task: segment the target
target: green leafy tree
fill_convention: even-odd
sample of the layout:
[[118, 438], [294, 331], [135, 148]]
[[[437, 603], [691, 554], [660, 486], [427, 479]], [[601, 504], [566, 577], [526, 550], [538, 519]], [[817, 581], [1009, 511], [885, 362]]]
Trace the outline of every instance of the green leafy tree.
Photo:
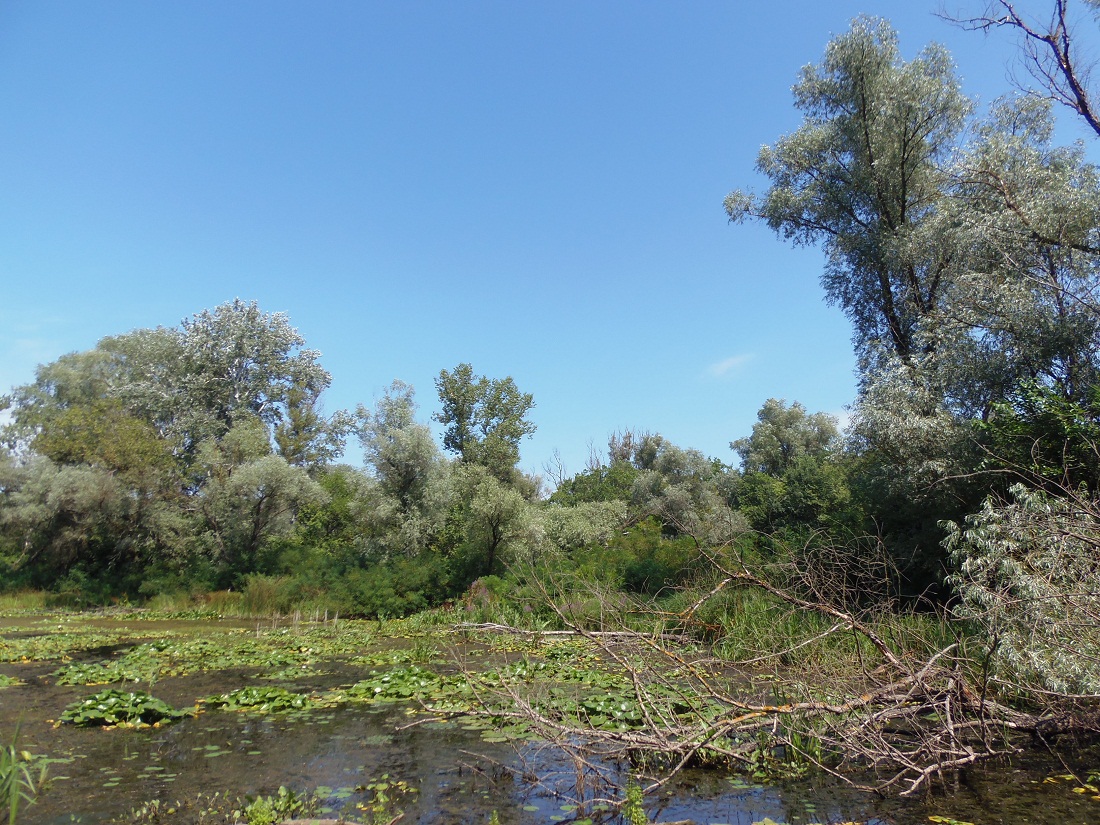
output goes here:
[[317, 504], [324, 499], [324, 491], [309, 475], [305, 469], [290, 464], [282, 457], [272, 453], [263, 422], [256, 418], [240, 418], [223, 437], [206, 441], [200, 448], [198, 463], [207, 476], [197, 501], [203, 529], [197, 539], [218, 570], [224, 583], [230, 583], [234, 577], [254, 570], [261, 550], [269, 540], [290, 530], [293, 515], [304, 503]]
[[983, 123], [975, 124], [946, 51], [932, 45], [908, 63], [900, 58], [896, 35], [885, 21], [858, 17], [848, 32], [832, 40], [820, 65], [806, 67], [794, 89], [795, 105], [804, 115], [802, 127], [761, 152], [757, 165], [772, 183], [764, 197], [734, 191], [725, 203], [732, 221], [757, 217], [794, 243], [821, 244], [827, 258], [822, 280], [828, 300], [840, 306], [850, 319], [861, 372], [860, 395], [853, 409], [850, 443], [861, 478], [851, 478], [875, 523], [899, 554], [929, 572], [941, 567], [938, 520], [957, 519], [976, 508], [991, 481], [977, 479], [974, 471], [990, 468], [977, 441], [994, 410], [1021, 397], [1020, 389], [1032, 382], [1078, 404], [1096, 382], [1100, 349], [1096, 228], [1100, 223], [1100, 178], [1079, 147], [1054, 147], [1049, 103], [1032, 99], [1001, 103]]
[[741, 458], [743, 471], [780, 477], [799, 457], [806, 456], [816, 459], [826, 458], [838, 447], [839, 431], [837, 418], [824, 413], [809, 414], [801, 403], [795, 402], [788, 406], [785, 401], [772, 398], [767, 400], [757, 415], [758, 421], [753, 427], [752, 436], [733, 441], [730, 446]]
[[0, 521], [21, 565], [36, 567], [46, 583], [64, 576], [69, 568], [97, 571], [115, 582], [164, 562], [178, 563], [187, 556], [213, 558], [222, 569], [240, 572], [254, 562], [261, 545], [289, 530], [295, 507], [318, 494], [305, 472], [315, 471], [339, 452], [350, 421], [342, 412], [327, 420], [319, 414], [318, 399], [330, 378], [284, 315], [262, 313], [254, 303], [235, 301], [198, 314], [178, 327], [141, 330], [102, 339], [92, 351], [70, 354], [37, 369], [35, 382], [16, 388], [0, 402], [11, 416], [2, 431], [4, 441], [21, 457]]
[[360, 437], [367, 464], [378, 483], [376, 493], [371, 499], [370, 530], [379, 557], [414, 557], [434, 545], [444, 529], [453, 498], [452, 469], [439, 452], [428, 426], [415, 421], [416, 406], [413, 388], [399, 381], [394, 381], [372, 411], [359, 407]]
[[632, 504], [638, 517], [655, 516], [671, 535], [691, 536], [699, 545], [712, 546], [728, 543], [747, 528], [744, 519], [730, 508], [725, 488], [728, 477], [728, 468], [696, 450], [679, 448], [657, 434], [646, 434], [637, 441], [634, 453], [634, 463], [638, 471], [632, 487]]
[[805, 121], [795, 132], [762, 149], [756, 165], [773, 183], [763, 198], [735, 191], [726, 198], [726, 209], [732, 221], [758, 216], [782, 236], [798, 244], [823, 244], [827, 262], [822, 280], [828, 300], [840, 306], [853, 323], [855, 345], [863, 363], [870, 366], [884, 353], [894, 354], [904, 362], [935, 345], [923, 335], [925, 322], [940, 305], [958, 264], [952, 246], [941, 242], [947, 228], [937, 219], [948, 183], [946, 164], [965, 125], [971, 105], [962, 94], [948, 53], [932, 45], [910, 63], [900, 59], [896, 34], [886, 21], [862, 16], [828, 45], [823, 63], [805, 67], [792, 92]]
[[591, 502], [630, 501], [634, 483], [639, 472], [629, 461], [619, 460], [607, 465], [601, 465], [584, 471], [562, 482], [550, 497], [552, 502], [573, 506]]
[[347, 465], [334, 465], [325, 468], [314, 478], [324, 494], [322, 498], [302, 501], [297, 511], [292, 539], [293, 544], [333, 556], [355, 555], [362, 549], [368, 503], [375, 492], [375, 482], [361, 471]]
[[833, 527], [851, 527], [854, 515], [850, 507], [851, 496], [845, 466], [841, 461], [842, 453], [837, 418], [821, 412], [811, 414], [797, 401], [788, 406], [784, 401], [769, 398], [759, 412], [751, 436], [733, 441], [730, 446], [741, 456], [743, 473], [734, 485], [734, 499], [738, 508], [756, 530], [771, 534], [779, 529], [812, 530]]
[[512, 378], [494, 379], [474, 375], [470, 364], [464, 362], [449, 372], [443, 369], [435, 381], [442, 408], [433, 418], [445, 427], [443, 446], [457, 455], [463, 463], [484, 466], [501, 481], [511, 484], [515, 480], [520, 441], [535, 432], [535, 425], [526, 417], [534, 405], [532, 394], [520, 392]]
[[457, 481], [467, 548], [481, 561], [475, 565], [478, 575], [492, 575], [496, 573], [505, 556], [510, 550], [513, 554], [531, 545], [531, 527], [530, 504], [522, 494], [511, 485], [501, 481], [486, 468], [473, 463], [462, 468]]
[[38, 369], [34, 383], [17, 388], [1, 402], [11, 412], [12, 422], [4, 429], [7, 442], [27, 444], [67, 410], [108, 403], [152, 427], [184, 465], [193, 461], [201, 443], [222, 436], [240, 417], [259, 418], [268, 430], [269, 438], [288, 452], [284, 457], [296, 464], [313, 465], [340, 452], [349, 419], [342, 413], [327, 421], [320, 419], [316, 402], [331, 378], [283, 313], [265, 314], [254, 304], [237, 300], [200, 313], [175, 328], [141, 330], [101, 340], [93, 351], [68, 355]]
[[542, 535], [551, 549], [566, 552], [593, 545], [604, 545], [627, 524], [628, 516], [627, 502], [622, 500], [574, 502], [566, 507], [555, 503], [533, 510], [533, 516]]
[[358, 415], [360, 420], [359, 433], [366, 460], [385, 493], [395, 498], [404, 510], [415, 510], [423, 504], [429, 487], [435, 477], [441, 474], [443, 461], [428, 426], [417, 422], [415, 416], [417, 408], [412, 387], [400, 381], [394, 381], [372, 411], [360, 407]]

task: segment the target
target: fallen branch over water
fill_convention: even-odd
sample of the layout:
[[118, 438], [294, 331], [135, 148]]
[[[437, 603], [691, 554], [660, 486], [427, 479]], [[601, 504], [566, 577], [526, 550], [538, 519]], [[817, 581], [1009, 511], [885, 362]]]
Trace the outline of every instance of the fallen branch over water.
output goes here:
[[[454, 626], [455, 630], [467, 632], [474, 631], [524, 636], [530, 638], [557, 638], [582, 637], [612, 641], [619, 639], [626, 641], [635, 641], [639, 634], [635, 631], [584, 631], [576, 629], [562, 630], [535, 630], [519, 628], [499, 623], [486, 622], [482, 623], [459, 623]], [[667, 642], [687, 643], [691, 641], [689, 636], [682, 634], [659, 633], [655, 637]]]
[[[639, 711], [618, 729], [591, 724], [582, 711], [566, 712], [526, 695], [521, 685], [501, 682], [486, 712], [527, 723], [541, 737], [570, 753], [577, 762], [593, 769], [626, 761], [646, 772], [647, 792], [657, 789], [689, 764], [719, 763], [753, 772], [769, 765], [780, 772], [814, 765], [871, 792], [911, 795], [945, 772], [1012, 754], [1034, 744], [1050, 744], [1055, 737], [1100, 734], [1100, 697], [1032, 696], [1024, 707], [1013, 707], [1000, 697], [1005, 695], [956, 640], [934, 649], [927, 642], [900, 644], [881, 614], [860, 613], [841, 603], [825, 601], [815, 589], [781, 584], [745, 569], [728, 570], [716, 556], [711, 559], [720, 581], [679, 615], [654, 613], [653, 627], [689, 627], [708, 600], [737, 587], [761, 591], [795, 611], [824, 617], [832, 626], [771, 653], [733, 661], [722, 660], [684, 632], [588, 629], [554, 607], [568, 631], [525, 631], [503, 625], [464, 625], [469, 629], [543, 637], [587, 638], [629, 685], [627, 698]], [[815, 679], [789, 666], [790, 654], [839, 633], [852, 634], [855, 649], [874, 651], [841, 677], [834, 673]], [[771, 679], [761, 687], [760, 664], [770, 664]], [[761, 701], [761, 689], [774, 691], [773, 701]], [[549, 605], [557, 601], [547, 592]]]

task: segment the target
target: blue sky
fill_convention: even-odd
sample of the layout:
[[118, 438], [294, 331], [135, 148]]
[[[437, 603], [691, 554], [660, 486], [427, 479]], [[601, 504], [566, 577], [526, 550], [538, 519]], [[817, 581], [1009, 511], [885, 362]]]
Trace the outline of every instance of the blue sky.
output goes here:
[[[841, 413], [856, 392], [848, 323], [821, 299], [821, 252], [787, 247], [764, 228], [728, 226], [721, 201], [730, 189], [763, 185], [753, 168], [758, 148], [799, 125], [788, 91], [802, 65], [820, 60], [827, 41], [861, 11], [886, 17], [898, 28], [906, 58], [934, 39], [953, 49], [967, 91], [988, 102], [1006, 90], [1012, 39], [961, 32], [934, 17], [937, 1], [649, 2], [502, 0], [498, 2], [67, 2], [4, 0], [0, 15], [0, 389], [32, 380], [35, 365], [134, 328], [176, 324], [193, 313], [239, 297], [287, 314], [333, 375], [328, 410], [371, 404], [395, 377], [416, 386], [424, 420], [437, 407], [433, 377], [465, 360], [490, 377], [510, 376], [535, 398], [536, 435], [523, 445], [522, 467], [537, 472], [556, 448], [572, 473], [620, 427], [660, 432], [675, 443], [732, 462], [728, 441], [747, 434], [767, 397], [797, 400], [813, 410]], [[958, 9], [978, 11], [983, 1], [959, 2]]]

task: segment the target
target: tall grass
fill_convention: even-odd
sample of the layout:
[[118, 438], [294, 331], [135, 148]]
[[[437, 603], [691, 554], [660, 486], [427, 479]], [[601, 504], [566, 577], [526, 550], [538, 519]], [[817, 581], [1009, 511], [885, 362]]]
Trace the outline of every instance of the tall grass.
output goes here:
[[46, 779], [47, 767], [44, 762], [40, 762], [36, 771], [31, 769], [37, 760], [28, 752], [19, 750], [18, 745], [19, 732], [17, 727], [10, 744], [0, 747], [0, 809], [7, 812], [8, 825], [15, 825], [20, 808], [25, 804], [33, 804]]
[[[770, 593], [751, 588], [735, 588], [712, 597], [696, 610], [688, 630], [707, 637], [713, 644], [716, 655], [731, 663], [752, 663], [764, 668], [775, 667], [824, 675], [831, 674], [852, 674], [876, 667], [883, 662], [881, 654], [872, 642], [837, 618], [820, 612], [794, 607]], [[901, 658], [926, 657], [952, 643], [958, 629], [938, 614], [900, 609], [895, 605], [891, 610], [863, 611], [857, 618], [875, 633]], [[661, 606], [666, 615], [676, 615], [693, 604], [699, 593], [687, 591], [663, 601]]]
[[38, 611], [48, 608], [49, 594], [42, 591], [35, 591], [25, 590], [5, 593], [0, 593], [0, 612], [29, 611]]

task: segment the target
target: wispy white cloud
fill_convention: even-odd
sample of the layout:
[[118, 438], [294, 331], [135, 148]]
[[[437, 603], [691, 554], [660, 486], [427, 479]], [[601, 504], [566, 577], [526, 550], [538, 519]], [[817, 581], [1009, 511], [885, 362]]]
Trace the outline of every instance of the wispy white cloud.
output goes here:
[[729, 357], [708, 366], [707, 373], [714, 377], [723, 377], [731, 373], [750, 361], [754, 358], [754, 354], [741, 354]]

